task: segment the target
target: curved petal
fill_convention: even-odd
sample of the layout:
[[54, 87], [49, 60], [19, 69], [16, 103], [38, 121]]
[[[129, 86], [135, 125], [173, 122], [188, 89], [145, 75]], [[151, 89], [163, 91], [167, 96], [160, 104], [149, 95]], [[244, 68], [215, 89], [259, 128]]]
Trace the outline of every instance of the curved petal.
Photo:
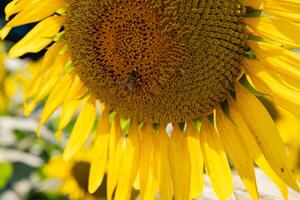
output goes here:
[[96, 138], [93, 149], [92, 150], [94, 154], [94, 156], [92, 160], [90, 169], [89, 180], [88, 189], [90, 193], [94, 193], [98, 188], [101, 184], [105, 173], [108, 161], [108, 151], [109, 139], [110, 129], [109, 116], [109, 112], [108, 110], [104, 110], [104, 111], [99, 122], [98, 127], [96, 131]]
[[251, 196], [253, 200], [258, 200], [258, 193], [257, 189], [253, 163], [251, 157], [249, 157], [249, 153], [243, 141], [239, 135], [244, 133], [238, 133], [238, 127], [228, 118], [225, 115], [221, 109], [217, 107], [216, 113], [216, 117], [217, 127], [225, 148], [237, 172], [241, 178]]
[[66, 161], [70, 160], [83, 146], [87, 140], [88, 136], [94, 125], [94, 123], [96, 119], [96, 113], [95, 100], [91, 97], [85, 104], [78, 117], [75, 124], [70, 137], [64, 151], [63, 156]]
[[232, 98], [227, 99], [229, 100], [230, 114], [238, 128], [239, 134], [245, 145], [247, 149], [250, 156], [256, 163], [278, 187], [280, 190], [284, 199], [287, 200], [288, 198], [288, 193], [287, 186], [275, 173], [270, 166], [267, 161], [262, 154], [257, 143], [254, 138], [253, 135], [248, 127], [248, 126], [238, 111], [238, 109], [236, 103]]
[[140, 191], [141, 199], [154, 199], [156, 193], [158, 189], [157, 177], [155, 177], [154, 168], [155, 164], [154, 155], [154, 135], [152, 125], [153, 124], [147, 123], [146, 124], [142, 131], [141, 135], [140, 152], [141, 152], [140, 157], [140, 170], [139, 168], [140, 176]]
[[224, 200], [228, 199], [233, 192], [233, 185], [231, 171], [229, 165], [223, 145], [220, 137], [208, 120], [205, 117], [202, 122], [200, 137], [201, 146], [204, 158], [205, 164], [206, 173], [207, 173], [210, 179], [212, 186], [220, 200]]
[[122, 159], [122, 167], [120, 171], [120, 177], [118, 185], [116, 191], [115, 196], [115, 200], [123, 200], [130, 199], [132, 187], [138, 171], [140, 155], [140, 141], [138, 131], [138, 127], [137, 122], [133, 122], [131, 123], [129, 131], [128, 136], [126, 139], [125, 147], [123, 155], [124, 159]]
[[285, 149], [276, 127], [272, 119], [264, 107], [255, 96], [242, 86], [238, 82], [237, 86], [237, 103], [239, 111], [245, 120], [249, 127], [262, 152], [272, 168], [277, 175], [285, 181], [288, 185], [294, 189], [299, 191], [299, 188], [287, 166]]
[[191, 166], [190, 158], [188, 150], [187, 142], [186, 137], [181, 131], [179, 127], [176, 125], [174, 125], [174, 129], [172, 134], [171, 136], [169, 150], [169, 158], [171, 169], [172, 179], [175, 199], [178, 200], [189, 199], [190, 189]]
[[203, 188], [203, 171], [204, 163], [200, 142], [200, 134], [198, 133], [197, 132], [195, 128], [191, 122], [187, 123], [187, 128], [185, 133], [187, 136], [187, 144], [189, 152], [191, 163], [191, 173], [190, 194], [190, 199], [193, 199], [201, 195]]
[[27, 53], [36, 53], [42, 50], [43, 49], [53, 41], [52, 37], [54, 37], [59, 31], [62, 26], [64, 19], [63, 17], [59, 16], [52, 16], [42, 21], [38, 24], [28, 33], [17, 43], [9, 50], [9, 56], [12, 57], [19, 57]]

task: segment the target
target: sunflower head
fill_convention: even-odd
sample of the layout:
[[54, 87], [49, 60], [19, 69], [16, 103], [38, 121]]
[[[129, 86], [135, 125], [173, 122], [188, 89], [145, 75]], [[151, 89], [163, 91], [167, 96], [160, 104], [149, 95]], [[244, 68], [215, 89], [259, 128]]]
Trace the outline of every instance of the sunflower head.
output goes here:
[[[300, 114], [300, 71], [299, 67], [300, 56], [291, 50], [300, 47], [300, 3], [294, 0], [173, 0], [88, 0], [15, 0], [10, 3], [6, 10], [7, 18], [14, 16], [0, 32], [2, 37], [8, 34], [11, 28], [28, 23], [39, 22], [22, 40], [12, 47], [9, 54], [17, 57], [29, 52], [37, 52], [50, 45], [39, 69], [25, 93], [25, 110], [28, 115], [43, 99], [47, 99], [41, 116], [40, 127], [44, 124], [56, 109], [62, 107], [61, 117], [57, 132], [58, 137], [74, 116], [80, 110], [63, 155], [64, 160], [71, 160], [86, 144], [91, 132], [95, 140], [92, 144], [93, 157], [91, 161], [88, 191], [92, 193], [98, 190], [107, 172], [107, 199], [130, 199], [132, 187], [139, 189], [141, 199], [154, 199], [157, 192], [165, 199], [191, 199], [200, 195], [203, 188], [203, 169], [210, 178], [212, 186], [220, 199], [227, 199], [233, 192], [233, 183], [228, 158], [242, 180], [252, 199], [259, 199], [255, 176], [254, 163], [261, 168], [276, 184], [286, 200], [287, 196], [287, 186], [299, 190], [287, 163], [285, 148], [274, 122], [261, 101], [267, 99], [298, 115]], [[167, 134], [165, 128], [168, 121], [172, 125]], [[77, 169], [88, 169], [80, 165]], [[92, 129], [98, 123], [96, 130]]]
[[241, 20], [245, 12], [245, 8], [238, 0], [230, 1], [223, 3], [219, 0], [201, 2], [197, 8], [193, 8], [191, 2], [183, 7], [181, 1], [173, 2], [151, 1], [80, 1], [70, 0], [67, 8], [65, 26], [66, 38], [69, 45], [75, 68], [83, 82], [98, 99], [107, 104], [114, 110], [123, 116], [144, 121], [161, 122], [181, 122], [192, 119], [198, 119], [212, 112], [215, 106], [225, 99], [231, 90], [241, 70], [241, 61], [246, 49], [246, 43], [247, 35], [244, 30], [244, 25]]

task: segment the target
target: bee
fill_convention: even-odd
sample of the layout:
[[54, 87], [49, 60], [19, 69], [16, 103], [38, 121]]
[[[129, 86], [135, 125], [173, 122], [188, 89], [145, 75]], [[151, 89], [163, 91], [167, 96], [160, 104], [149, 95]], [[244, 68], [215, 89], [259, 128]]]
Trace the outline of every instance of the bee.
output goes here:
[[129, 91], [131, 91], [135, 88], [140, 77], [139, 73], [136, 71], [131, 71], [131, 72], [127, 74], [127, 82], [125, 84], [125, 89]]

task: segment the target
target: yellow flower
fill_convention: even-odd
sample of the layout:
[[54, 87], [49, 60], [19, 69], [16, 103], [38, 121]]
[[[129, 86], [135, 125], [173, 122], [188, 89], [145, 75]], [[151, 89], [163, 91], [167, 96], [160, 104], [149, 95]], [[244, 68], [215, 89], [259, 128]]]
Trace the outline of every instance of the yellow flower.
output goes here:
[[24, 66], [20, 66], [20, 68], [12, 70], [5, 80], [5, 88], [4, 86], [5, 92], [11, 101], [12, 101], [14, 97], [18, 98], [20, 97], [15, 95], [22, 93], [27, 86], [29, 84], [32, 77], [32, 74], [36, 73], [36, 71], [39, 65], [40, 65], [40, 61], [34, 62], [31, 61], [27, 63], [24, 63]]
[[43, 170], [49, 178], [58, 180], [60, 182], [59, 187], [60, 192], [69, 196], [70, 200], [81, 200], [79, 199], [90, 200], [105, 199], [103, 195], [105, 194], [105, 189], [104, 191], [99, 189], [95, 194], [89, 194], [87, 185], [89, 172], [90, 163], [92, 159], [92, 155], [90, 151], [85, 150], [78, 153], [75, 157], [70, 160], [66, 162], [61, 155], [56, 156], [52, 157], [48, 163], [44, 166]]
[[30, 74], [27, 72], [29, 71], [33, 72], [35, 64], [31, 63], [22, 69], [21, 65], [20, 68], [11, 70], [6, 68], [5, 63], [8, 58], [8, 56], [6, 52], [4, 46], [4, 42], [0, 43], [0, 113], [7, 113], [12, 105], [13, 100], [16, 95], [21, 93], [22, 89], [28, 84], [30, 79]]
[[[254, 169], [254, 162], [277, 184], [285, 199], [287, 198], [287, 186], [299, 190], [287, 163], [285, 148], [274, 122], [256, 96], [264, 96], [279, 105], [296, 114], [300, 114], [299, 70], [300, 56], [290, 50], [300, 47], [300, 3], [295, 0], [232, 0], [228, 1], [214, 0], [178, 0], [174, 1], [148, 0], [13, 0], [5, 9], [7, 19], [11, 19], [0, 32], [3, 39], [13, 27], [34, 22], [39, 22], [26, 36], [10, 49], [9, 56], [18, 57], [29, 52], [37, 52], [49, 46], [39, 69], [25, 93], [25, 113], [29, 114], [40, 101], [48, 97], [41, 116], [40, 127], [44, 124], [55, 110], [61, 106], [62, 110], [57, 136], [66, 127], [81, 105], [83, 105], [63, 154], [64, 160], [70, 160], [81, 150], [91, 133], [99, 115], [89, 179], [89, 192], [94, 193], [102, 182], [105, 173], [107, 170], [107, 199], [129, 199], [132, 187], [139, 188], [141, 199], [153, 199], [158, 191], [162, 199], [191, 199], [200, 195], [203, 187], [202, 179], [203, 167], [210, 178], [213, 187], [220, 199], [227, 199], [233, 192], [232, 179], [227, 154], [253, 200], [258, 198]], [[172, 124], [172, 128], [165, 129], [166, 123]]]
[[0, 113], [6, 113], [12, 106], [16, 106], [12, 103], [20, 104], [21, 101], [15, 101], [15, 98], [20, 99], [18, 95], [23, 92], [24, 88], [29, 84], [31, 76], [31, 74], [35, 73], [37, 66], [41, 64], [38, 62], [30, 62], [22, 64], [20, 62], [20, 65], [25, 65], [18, 68], [10, 70], [5, 67], [5, 62], [8, 58], [8, 56], [5, 51], [4, 49], [4, 45], [2, 42], [0, 45]]

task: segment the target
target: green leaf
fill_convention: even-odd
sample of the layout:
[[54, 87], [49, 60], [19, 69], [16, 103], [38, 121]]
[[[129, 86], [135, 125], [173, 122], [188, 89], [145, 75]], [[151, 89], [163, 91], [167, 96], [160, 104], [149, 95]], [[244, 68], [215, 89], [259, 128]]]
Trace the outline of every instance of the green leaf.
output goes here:
[[0, 163], [0, 189], [3, 189], [4, 188], [11, 177], [13, 173], [13, 166], [9, 163]]

